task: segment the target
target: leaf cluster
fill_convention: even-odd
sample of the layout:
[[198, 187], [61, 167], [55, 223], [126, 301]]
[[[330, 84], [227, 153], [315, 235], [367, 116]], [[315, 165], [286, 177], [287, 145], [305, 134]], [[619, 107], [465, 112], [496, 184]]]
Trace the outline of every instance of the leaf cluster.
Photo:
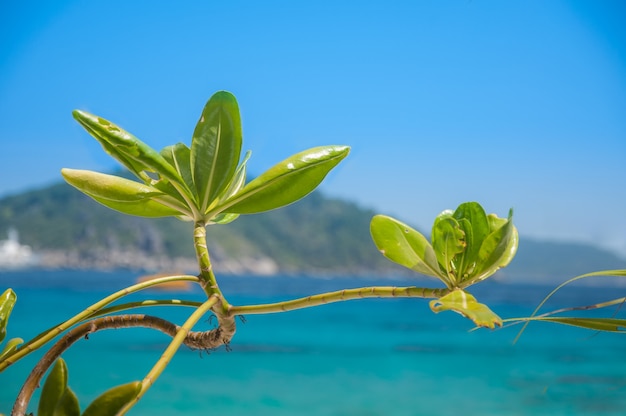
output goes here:
[[271, 210], [290, 204], [311, 192], [324, 178], [349, 152], [348, 146], [331, 145], [313, 148], [294, 155], [277, 164], [250, 182], [246, 184], [246, 165], [250, 155], [248, 151], [241, 161], [242, 136], [241, 121], [237, 101], [231, 93], [220, 91], [213, 95], [206, 104], [194, 131], [190, 147], [182, 143], [166, 147], [158, 152], [118, 126], [100, 117], [78, 110], [73, 113], [75, 119], [102, 145], [103, 149], [136, 176], [141, 182], [130, 180], [122, 177], [84, 170], [63, 169], [62, 174], [67, 182], [103, 205], [126, 214], [148, 217], [172, 216], [206, 224], [231, 222], [241, 214], [251, 214]]

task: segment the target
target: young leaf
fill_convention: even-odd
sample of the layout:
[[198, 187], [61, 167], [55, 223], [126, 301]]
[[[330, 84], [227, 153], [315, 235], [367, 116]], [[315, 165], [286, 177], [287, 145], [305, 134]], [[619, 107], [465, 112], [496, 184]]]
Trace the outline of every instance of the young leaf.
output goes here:
[[381, 253], [390, 260], [407, 268], [422, 274], [438, 278], [444, 281], [445, 284], [450, 287], [446, 276], [440, 272], [435, 253], [432, 247], [428, 241], [422, 234], [405, 224], [393, 218], [382, 215], [377, 215], [372, 218], [370, 225], [370, 230], [372, 238], [376, 246]]
[[142, 171], [154, 172], [174, 183], [187, 194], [191, 195], [184, 181], [173, 167], [155, 150], [132, 135], [109, 121], [83, 111], [75, 110], [73, 114], [75, 119], [93, 136], [102, 144], [105, 151], [122, 163], [142, 180], [147, 181], [148, 177]]
[[0, 297], [0, 342], [1, 344], [6, 335], [6, 328], [10, 315], [15, 304], [17, 299], [15, 292], [9, 288], [4, 291]]
[[190, 160], [193, 179], [199, 199], [199, 208], [201, 212], [205, 212], [209, 206], [230, 182], [239, 161], [242, 143], [242, 135], [241, 122], [238, 104], [234, 96], [226, 91], [221, 91], [214, 94], [207, 103], [198, 122], [193, 134]]
[[64, 168], [61, 172], [64, 178], [68, 183], [89, 196], [115, 201], [128, 202], [145, 200], [158, 195], [163, 195], [163, 193], [157, 189], [137, 182], [120, 177], [86, 170], [80, 170]]
[[[168, 146], [161, 150], [161, 154], [176, 170], [187, 186], [191, 190], [195, 190], [191, 168], [191, 150], [183, 143], [177, 143], [176, 145]], [[195, 195], [195, 192], [191, 192]]]
[[236, 194], [242, 189], [245, 184], [247, 169], [247, 163], [251, 155], [251, 151], [247, 151], [242, 161], [236, 171], [233, 177], [231, 182], [225, 190], [220, 194], [219, 199], [221, 203]]
[[222, 212], [244, 214], [252, 214], [267, 211], [288, 205], [305, 196], [315, 189], [329, 172], [333, 168], [349, 154], [349, 146], [324, 146], [310, 149], [294, 155], [279, 163], [262, 174], [243, 187], [238, 193], [214, 208], [214, 212]]
[[[476, 202], [467, 202], [459, 205], [452, 215], [459, 223], [465, 234], [466, 248], [462, 255], [462, 259], [463, 269], [470, 267], [476, 263], [478, 259], [478, 253], [483, 241], [490, 233], [489, 223], [485, 212], [481, 205]], [[462, 273], [458, 275], [462, 277]], [[470, 227], [467, 226], [469, 222]]]
[[50, 372], [44, 384], [42, 389], [37, 412], [38, 416], [54, 416], [56, 408], [63, 396], [67, 388], [68, 374], [67, 367], [63, 359], [59, 358], [55, 363]]
[[438, 262], [442, 270], [448, 277], [450, 281], [456, 283], [457, 279], [456, 274], [456, 270], [453, 270], [453, 260], [457, 254], [462, 253], [465, 248], [465, 236], [458, 223], [448, 212], [445, 211], [436, 218], [433, 226], [431, 239], [433, 248], [437, 257]]
[[[71, 185], [103, 205], [126, 214], [145, 217], [157, 217], [185, 215], [190, 215], [188, 210], [181, 206], [180, 202], [164, 194], [158, 189], [120, 177], [90, 171], [69, 169], [65, 168], [61, 170], [64, 179]], [[163, 201], [170, 199], [170, 205], [165, 205], [157, 201], [156, 197]]]
[[20, 344], [24, 343], [24, 340], [21, 338], [14, 338], [9, 340], [0, 353], [0, 362], [1, 362], [7, 357], [15, 351]]
[[94, 400], [85, 410], [82, 416], [106, 416], [115, 415], [127, 405], [135, 399], [141, 390], [141, 382], [137, 381], [115, 387], [107, 391]]
[[489, 234], [482, 244], [478, 254], [478, 264], [474, 276], [466, 281], [464, 287], [489, 277], [501, 267], [511, 261], [517, 250], [517, 231], [514, 226], [512, 220], [512, 210], [511, 210], [507, 221], [501, 226]]
[[479, 327], [487, 327], [492, 329], [496, 326], [502, 326], [502, 319], [492, 311], [485, 305], [477, 302], [474, 296], [462, 290], [457, 289], [442, 297], [429, 303], [432, 311], [436, 313], [447, 310], [451, 310], [456, 312], [473, 321]]

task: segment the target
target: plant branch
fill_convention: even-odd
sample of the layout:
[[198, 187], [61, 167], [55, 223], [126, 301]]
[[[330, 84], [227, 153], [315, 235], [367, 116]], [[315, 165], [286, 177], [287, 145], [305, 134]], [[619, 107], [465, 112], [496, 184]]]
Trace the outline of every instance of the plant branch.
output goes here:
[[[218, 347], [223, 344], [220, 327], [207, 331], [191, 332], [191, 328], [219, 299], [213, 297], [197, 309], [182, 327], [158, 317], [140, 314], [108, 316], [94, 319], [84, 323], [72, 329], [56, 342], [53, 346], [41, 359], [33, 369], [24, 383], [19, 393], [13, 408], [12, 415], [23, 415], [26, 411], [32, 395], [39, 384], [43, 376], [52, 364], [68, 349], [76, 342], [82, 338], [87, 338], [91, 334], [101, 330], [138, 327], [144, 327], [158, 330], [174, 338], [177, 343], [177, 348], [183, 343], [193, 349], [210, 350]], [[164, 357], [167, 358], [168, 350], [157, 363], [161, 363], [159, 374], [168, 363], [171, 356], [163, 363]]]
[[[119, 413], [124, 414], [133, 407], [158, 378], [182, 344], [188, 345], [186, 341], [192, 333], [191, 330], [198, 320], [215, 305], [219, 302], [218, 296], [212, 295], [209, 299], [196, 309], [183, 325], [182, 327], [178, 327], [174, 337], [160, 358], [147, 375], [142, 379], [141, 389], [136, 398]], [[211, 349], [221, 345], [223, 342], [221, 335], [221, 325], [217, 328], [205, 333], [211, 333], [211, 340], [205, 344], [207, 346], [202, 349]]]
[[267, 304], [243, 306], [230, 306], [229, 311], [230, 315], [262, 314], [284, 312], [304, 308], [313, 307], [336, 302], [368, 298], [397, 298], [401, 297], [432, 298], [439, 298], [450, 292], [448, 288], [438, 289], [411, 287], [365, 287], [363, 288], [347, 289], [319, 294], [293, 300]]
[[139, 283], [119, 291], [97, 302], [63, 323], [47, 330], [43, 332], [23, 345], [10, 355], [0, 362], [0, 372], [25, 356], [41, 347], [64, 331], [78, 323], [84, 321], [100, 311], [103, 307], [129, 294], [157, 285], [175, 281], [199, 281], [198, 276], [181, 275], [158, 278]]

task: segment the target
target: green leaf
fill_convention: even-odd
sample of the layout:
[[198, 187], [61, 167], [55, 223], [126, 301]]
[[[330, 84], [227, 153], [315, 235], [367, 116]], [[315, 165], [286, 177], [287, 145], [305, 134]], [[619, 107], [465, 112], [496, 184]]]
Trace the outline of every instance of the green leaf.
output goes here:
[[141, 382], [137, 381], [115, 387], [107, 391], [94, 400], [85, 410], [82, 416], [108, 416], [115, 415], [127, 405], [135, 399], [141, 390]]
[[0, 297], [0, 342], [1, 344], [6, 335], [6, 329], [10, 315], [16, 302], [17, 298], [16, 294], [13, 290], [9, 288], [4, 291]]
[[74, 392], [68, 387], [67, 387], [64, 392], [59, 401], [54, 411], [53, 416], [80, 416], [80, 407], [78, 399]]
[[489, 234], [482, 244], [478, 254], [478, 264], [474, 275], [463, 284], [466, 286], [489, 277], [499, 269], [510, 262], [517, 250], [517, 231], [514, 226], [512, 220], [512, 210], [510, 210], [508, 219], [497, 229]]
[[431, 310], [436, 313], [447, 310], [451, 310], [456, 312], [473, 321], [479, 327], [487, 327], [492, 329], [496, 326], [502, 326], [502, 319], [492, 311], [485, 305], [477, 302], [474, 296], [462, 290], [457, 289], [442, 297], [429, 303]]
[[233, 177], [231, 182], [228, 186], [222, 193], [219, 197], [220, 202], [224, 201], [236, 194], [244, 187], [246, 178], [247, 168], [247, 163], [251, 155], [251, 151], [247, 151], [242, 161], [236, 171]]
[[184, 181], [173, 167], [155, 150], [118, 126], [100, 117], [76, 109], [73, 113], [75, 119], [94, 137], [100, 142], [106, 152], [119, 161], [141, 179], [150, 183], [150, 178], [143, 171], [153, 172], [174, 183], [184, 192], [191, 195]]
[[125, 214], [143, 217], [154, 218], [172, 216], [191, 216], [190, 213], [177, 210], [152, 200], [145, 200], [124, 202], [122, 201], [114, 201], [87, 194], [96, 201], [107, 207]]
[[419, 273], [441, 279], [446, 285], [450, 287], [446, 276], [442, 274], [439, 268], [434, 250], [428, 241], [422, 234], [405, 224], [393, 218], [382, 215], [377, 215], [372, 218], [370, 225], [370, 231], [373, 241], [380, 252], [388, 259], [400, 265]]
[[238, 214], [222, 213], [215, 216], [215, 217], [210, 220], [210, 224], [219, 224], [223, 225], [232, 222], [237, 219], [240, 215]]
[[38, 407], [38, 416], [51, 416], [55, 415], [55, 410], [60, 402], [67, 388], [68, 376], [68, 371], [64, 360], [60, 358], [55, 362], [43, 386]]
[[161, 150], [161, 154], [176, 170], [187, 186], [191, 190], [195, 190], [191, 168], [191, 150], [183, 143], [177, 143], [176, 145], [168, 146]]
[[221, 91], [216, 93], [210, 98], [205, 107], [194, 131], [191, 148], [191, 169], [196, 189], [199, 196], [199, 210], [204, 213], [210, 205], [229, 184], [239, 161], [242, 143], [242, 133], [239, 109], [236, 99], [230, 92]]
[[348, 155], [350, 147], [335, 145], [312, 148], [292, 156], [274, 166], [242, 188], [237, 194], [217, 206], [213, 211], [243, 214], [250, 214], [267, 211], [288, 205], [307, 195], [314, 190], [329, 172], [333, 168]]
[[478, 253], [483, 242], [490, 232], [489, 224], [486, 213], [480, 204], [476, 202], [467, 202], [459, 205], [452, 215], [458, 221], [461, 228], [465, 234], [466, 247], [460, 258], [458, 275], [461, 279], [466, 274], [470, 274], [474, 268], [478, 260]]
[[[99, 142], [107, 154], [117, 160], [139, 178], [143, 180], [147, 177], [141, 172], [149, 169], [144, 163], [128, 156], [121, 151], [107, 139], [107, 134], [101, 130], [106, 129], [105, 125], [109, 125], [111, 129], [118, 129], [121, 134], [126, 134], [130, 135], [118, 127], [113, 125], [107, 121], [84, 111], [76, 110], [73, 113], [73, 117], [84, 127], [87, 132]], [[99, 124], [102, 119], [102, 125]]]
[[626, 319], [612, 318], [595, 318], [573, 317], [533, 317], [535, 318], [519, 319], [523, 321], [544, 321], [567, 325], [587, 329], [601, 331], [626, 333]]
[[68, 183], [87, 195], [113, 201], [128, 202], [147, 200], [154, 196], [163, 195], [159, 190], [144, 184], [113, 175], [109, 175], [86, 170], [80, 170], [64, 168], [61, 172], [64, 178]]
[[562, 283], [554, 289], [540, 302], [531, 315], [529, 319], [527, 319], [522, 328], [517, 335], [514, 342], [518, 340], [527, 327], [530, 320], [533, 320], [539, 311], [548, 300], [564, 287], [582, 279], [592, 278], [605, 276], [606, 277], [626, 277], [626, 269], [616, 269], [612, 270], [605, 270], [587, 273], [572, 278]]
[[0, 362], [2, 361], [16, 350], [18, 346], [24, 342], [25, 341], [21, 338], [14, 338], [9, 340], [0, 353]]
[[442, 270], [455, 285], [457, 281], [456, 272], [453, 268], [453, 260], [457, 254], [462, 253], [465, 248], [465, 235], [458, 223], [451, 215], [450, 211], [445, 211], [437, 217], [433, 225], [431, 238], [432, 242], [432, 246], [435, 252], [439, 264]]

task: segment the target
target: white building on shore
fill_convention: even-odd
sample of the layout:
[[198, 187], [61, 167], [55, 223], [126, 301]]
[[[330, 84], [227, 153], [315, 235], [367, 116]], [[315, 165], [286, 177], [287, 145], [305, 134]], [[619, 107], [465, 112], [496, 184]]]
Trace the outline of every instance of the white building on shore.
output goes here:
[[35, 265], [36, 263], [36, 257], [30, 246], [20, 244], [17, 230], [13, 228], [8, 230], [8, 240], [0, 240], [0, 269], [11, 269], [22, 268]]

